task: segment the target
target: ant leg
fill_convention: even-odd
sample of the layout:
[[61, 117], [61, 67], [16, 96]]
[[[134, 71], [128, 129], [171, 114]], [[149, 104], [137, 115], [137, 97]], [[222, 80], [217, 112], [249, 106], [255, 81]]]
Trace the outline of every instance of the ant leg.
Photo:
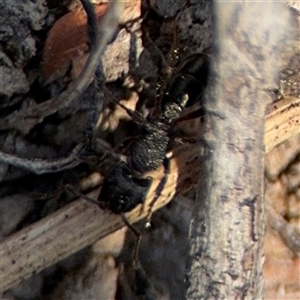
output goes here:
[[128, 108], [122, 104], [113, 99], [112, 98], [112, 102], [113, 102], [123, 108], [128, 114], [138, 125], [150, 130], [153, 128], [152, 126], [146, 118], [145, 118], [138, 112]]
[[152, 227], [151, 226], [151, 220], [153, 212], [153, 208], [156, 202], [160, 196], [165, 187], [168, 177], [168, 176], [170, 173], [170, 161], [168, 157], [165, 157], [164, 160], [163, 164], [164, 166], [164, 174], [157, 187], [155, 191], [155, 195], [153, 199], [149, 205], [148, 213], [146, 219], [146, 225], [145, 223], [146, 228]]
[[142, 237], [141, 233], [131, 224], [129, 222], [125, 215], [122, 212], [121, 215], [123, 221], [128, 228], [133, 232], [136, 237], [136, 242], [134, 247], [133, 256], [133, 265], [134, 269], [138, 269], [141, 266], [138, 255], [139, 253], [139, 249]]
[[[134, 248], [133, 257], [134, 266], [135, 268], [140, 266], [138, 255], [139, 248], [142, 236], [138, 230], [132, 225], [131, 225], [126, 217], [122, 212], [121, 215], [123, 221], [128, 228], [133, 232], [137, 239], [137, 241]], [[74, 188], [72, 185], [68, 184], [65, 187], [66, 190], [72, 193], [76, 196], [81, 197], [86, 200], [92, 203], [99, 205], [99, 202], [83, 194]]]
[[52, 192], [46, 193], [34, 193], [32, 194], [32, 198], [35, 200], [48, 200], [53, 199], [53, 198], [58, 200], [60, 196], [61, 196], [64, 191], [64, 189], [63, 187], [59, 187]]
[[204, 118], [207, 114], [206, 110], [202, 107], [198, 108], [198, 109], [188, 113], [180, 117], [174, 121], [175, 129], [171, 131], [170, 135], [170, 139], [174, 142], [174, 145], [179, 144], [183, 144], [184, 142], [191, 143], [191, 144], [199, 142], [199, 136], [201, 135], [201, 131], [197, 131], [197, 138], [195, 132], [195, 131], [186, 130], [185, 126], [179, 125], [180, 123], [184, 121], [188, 121], [196, 119], [200, 119], [201, 125], [203, 124], [204, 120]]
[[156, 299], [152, 284], [151, 283], [144, 269], [141, 264], [138, 256], [139, 252], [140, 245], [142, 237], [141, 233], [132, 225], [129, 222], [125, 215], [122, 212], [121, 216], [126, 226], [133, 232], [137, 239], [134, 247], [133, 256], [133, 269], [135, 273], [136, 285], [136, 292], [138, 295], [142, 295], [146, 296], [146, 299]]
[[174, 68], [178, 65], [179, 59], [179, 50], [180, 46], [179, 35], [179, 23], [177, 17], [177, 16], [170, 22], [174, 23], [172, 24], [173, 30], [173, 39], [172, 43], [171, 48], [167, 54], [167, 61], [169, 69], [173, 72]]
[[[140, 264], [138, 256], [139, 249], [142, 236], [138, 230], [132, 225], [131, 225], [126, 217], [122, 212], [121, 215], [123, 221], [128, 228], [133, 232], [137, 239], [134, 249], [133, 256], [133, 264], [135, 268], [137, 268], [141, 265]], [[72, 193], [76, 196], [81, 197], [86, 200], [97, 205], [99, 205], [99, 202], [83, 194], [74, 188], [72, 185], [68, 184], [65, 187], [66, 190]]]
[[195, 119], [199, 118], [203, 118], [206, 114], [205, 108], [201, 107], [199, 108], [195, 111], [191, 112], [186, 115], [175, 120], [175, 124], [177, 124], [183, 121]]
[[71, 185], [69, 184], [68, 183], [65, 187], [65, 190], [72, 193], [76, 196], [79, 197], [81, 197], [86, 200], [99, 206], [99, 202], [88, 196], [87, 196], [80, 192]]
[[113, 148], [112, 149], [111, 145], [102, 139], [100, 138], [96, 138], [93, 147], [94, 145], [94, 150], [98, 158], [98, 161], [100, 161], [100, 166], [102, 166], [106, 161], [107, 160], [111, 160], [118, 162], [122, 161], [122, 157], [119, 153], [118, 155], [118, 149], [117, 147], [118, 145]]

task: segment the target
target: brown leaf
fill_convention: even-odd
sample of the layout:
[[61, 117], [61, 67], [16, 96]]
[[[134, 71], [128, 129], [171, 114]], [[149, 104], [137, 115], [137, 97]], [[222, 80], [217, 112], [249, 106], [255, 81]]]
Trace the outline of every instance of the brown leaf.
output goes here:
[[[49, 32], [49, 34], [45, 44], [43, 56], [42, 71], [43, 77], [46, 79], [63, 69], [71, 63], [74, 58], [85, 55], [84, 54], [88, 52], [87, 39], [86, 15], [82, 9], [78, 9], [78, 10], [70, 12], [65, 15], [58, 20], [57, 21]], [[105, 3], [95, 6], [96, 15], [100, 23], [101, 18], [106, 10], [107, 6]]]

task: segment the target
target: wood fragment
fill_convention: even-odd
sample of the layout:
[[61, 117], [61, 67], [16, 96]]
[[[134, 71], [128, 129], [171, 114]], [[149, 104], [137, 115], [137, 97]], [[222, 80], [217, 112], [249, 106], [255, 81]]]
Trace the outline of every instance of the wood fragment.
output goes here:
[[286, 140], [290, 137], [294, 135], [300, 134], [300, 98], [286, 98], [281, 101], [277, 103], [273, 104], [274, 108], [266, 117], [265, 130], [265, 136], [264, 140], [266, 153], [270, 152], [275, 146], [282, 142]]

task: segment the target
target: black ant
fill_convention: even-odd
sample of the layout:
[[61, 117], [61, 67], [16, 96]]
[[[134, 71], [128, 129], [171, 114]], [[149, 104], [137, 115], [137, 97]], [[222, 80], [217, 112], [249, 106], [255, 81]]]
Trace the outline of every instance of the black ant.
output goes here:
[[[156, 189], [155, 196], [150, 206], [150, 211], [153, 205], [164, 189], [170, 169], [167, 154], [167, 150], [171, 139], [172, 129], [184, 108], [192, 105], [200, 100], [206, 85], [209, 71], [209, 61], [207, 56], [202, 54], [195, 54], [188, 57], [178, 69], [179, 70], [167, 87], [159, 100], [159, 105], [158, 114], [145, 118], [138, 112], [133, 111], [118, 103], [122, 107], [123, 107], [132, 118], [135, 123], [141, 127], [141, 133], [138, 139], [130, 144], [126, 161], [119, 160], [116, 164], [114, 169], [105, 177], [100, 194], [98, 198], [98, 203], [101, 208], [107, 209], [116, 214], [124, 213], [130, 211], [138, 205], [144, 203], [148, 191], [152, 183], [152, 178], [144, 176], [146, 172], [157, 170], [162, 164], [165, 169], [164, 175]], [[83, 147], [80, 145], [73, 151], [68, 159], [60, 159], [53, 161], [34, 160], [33, 162], [29, 159], [21, 159], [1, 152], [0, 158], [3, 162], [10, 163], [14, 162], [15, 166], [23, 167], [38, 174], [57, 172], [74, 167], [81, 162], [79, 157]], [[88, 24], [88, 41], [91, 51], [95, 51], [98, 36], [97, 19], [94, 8], [88, 0], [80, 0], [87, 14]], [[204, 115], [204, 110], [200, 109], [200, 114]], [[87, 143], [90, 144], [90, 136]], [[89, 148], [94, 146], [88, 145]]]
[[[145, 173], [158, 169], [162, 164], [164, 167], [164, 175], [157, 187], [155, 192], [155, 196], [150, 205], [147, 221], [148, 226], [150, 220], [153, 206], [163, 190], [165, 186], [170, 168], [167, 156], [167, 151], [170, 139], [175, 122], [179, 117], [183, 109], [192, 105], [200, 101], [207, 83], [209, 70], [209, 61], [207, 56], [203, 54], [195, 54], [188, 57], [178, 69], [176, 76], [170, 82], [161, 97], [159, 103], [158, 114], [145, 118], [138, 112], [129, 109], [119, 103], [116, 104], [124, 108], [131, 118], [141, 129], [141, 133], [139, 137], [130, 144], [127, 154], [127, 161], [120, 160], [113, 170], [105, 178], [102, 183], [102, 187], [97, 201], [101, 209], [107, 209], [116, 214], [121, 214], [130, 211], [140, 204], [143, 204], [145, 200], [152, 183], [152, 177], [145, 177]], [[199, 117], [204, 115], [204, 109], [200, 108], [193, 116]]]
[[[184, 108], [191, 106], [200, 101], [208, 81], [209, 69], [209, 60], [207, 56], [202, 54], [195, 54], [188, 57], [178, 69], [175, 77], [170, 82], [165, 92], [159, 102], [158, 114], [145, 118], [138, 112], [129, 109], [119, 103], [116, 104], [124, 108], [135, 123], [141, 127], [141, 135], [129, 145], [126, 161], [119, 160], [114, 169], [107, 175], [103, 181], [100, 193], [96, 201], [85, 196], [84, 198], [99, 205], [103, 209], [107, 209], [113, 213], [121, 215], [124, 222], [131, 230], [135, 235], [137, 239], [134, 249], [133, 258], [133, 264], [138, 284], [143, 286], [142, 290], [145, 294], [146, 287], [151, 291], [151, 285], [139, 261], [138, 255], [140, 242], [142, 237], [139, 231], [129, 223], [124, 213], [130, 211], [140, 204], [144, 203], [152, 183], [152, 178], [143, 174], [158, 169], [162, 164], [164, 167], [164, 175], [160, 181], [155, 191], [155, 195], [150, 204], [148, 213], [146, 226], [150, 226], [151, 215], [153, 206], [164, 189], [170, 170], [170, 164], [167, 154], [168, 147], [171, 140], [172, 131], [175, 122], [180, 116]], [[204, 116], [204, 109], [200, 108], [195, 117]]]
[[194, 104], [199, 101], [207, 83], [209, 68], [209, 64], [207, 56], [200, 54], [195, 54], [186, 59], [164, 95], [160, 102], [160, 114], [154, 118], [152, 117], [146, 119], [139, 113], [131, 110], [120, 104], [140, 127], [142, 132], [140, 137], [129, 146], [127, 162], [120, 162], [116, 168], [104, 179], [99, 197], [98, 196], [99, 206], [103, 209], [108, 209], [116, 214], [124, 213], [130, 211], [138, 205], [144, 202], [148, 191], [152, 183], [151, 177], [143, 177], [144, 173], [158, 169], [163, 163], [165, 170], [164, 175], [156, 190], [156, 195], [152, 202], [152, 206], [161, 193], [165, 185], [169, 171], [169, 161], [166, 155], [171, 133], [175, 120], [178, 119], [183, 109]]

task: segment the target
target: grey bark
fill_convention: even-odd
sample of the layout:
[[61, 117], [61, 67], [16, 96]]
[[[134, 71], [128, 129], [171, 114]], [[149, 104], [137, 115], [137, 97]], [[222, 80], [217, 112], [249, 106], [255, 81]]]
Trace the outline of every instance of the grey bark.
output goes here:
[[285, 39], [289, 33], [289, 17], [286, 6], [273, 2], [263, 3], [229, 2], [215, 1], [214, 6], [214, 24], [216, 33], [214, 64], [211, 71], [212, 82], [205, 100], [205, 106], [208, 112], [205, 123], [204, 140], [206, 158], [199, 180], [198, 198], [196, 203], [190, 228], [190, 237], [189, 250], [190, 258], [187, 271], [187, 299], [263, 299], [263, 290], [262, 265], [263, 261], [262, 242], [264, 234], [264, 207], [263, 203], [264, 191], [264, 158], [263, 137], [266, 106], [271, 99], [267, 89], [273, 85], [278, 71], [277, 58]]

